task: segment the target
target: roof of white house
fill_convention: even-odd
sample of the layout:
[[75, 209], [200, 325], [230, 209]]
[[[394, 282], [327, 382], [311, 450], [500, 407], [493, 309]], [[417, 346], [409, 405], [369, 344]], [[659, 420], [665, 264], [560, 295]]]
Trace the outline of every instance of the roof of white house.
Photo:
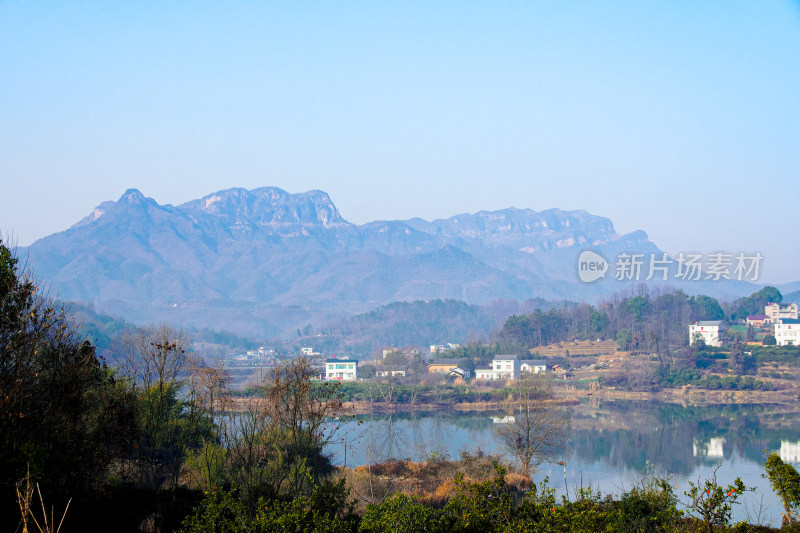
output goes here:
[[546, 366], [546, 361], [544, 360], [522, 360], [521, 363], [523, 364], [527, 364], [531, 366]]
[[497, 355], [493, 357], [493, 360], [510, 360], [517, 359], [520, 357], [517, 355], [505, 354], [507, 355]]
[[716, 320], [718, 321], [699, 321], [694, 325], [708, 327], [721, 326], [725, 322], [721, 320]]

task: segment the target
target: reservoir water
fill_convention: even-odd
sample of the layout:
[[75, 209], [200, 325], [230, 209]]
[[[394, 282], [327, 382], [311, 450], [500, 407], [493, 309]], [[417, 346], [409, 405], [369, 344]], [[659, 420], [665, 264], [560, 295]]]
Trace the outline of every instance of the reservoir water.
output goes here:
[[[563, 493], [567, 489], [572, 495], [580, 486], [598, 489], [603, 493], [620, 493], [650, 474], [669, 477], [681, 500], [690, 483], [710, 477], [716, 467], [718, 483], [726, 484], [739, 476], [747, 486], [755, 486], [756, 492], [746, 493], [735, 508], [734, 519], [780, 526], [780, 505], [763, 474], [763, 464], [770, 452], [777, 452], [786, 461], [800, 467], [800, 405], [724, 405], [684, 406], [673, 404], [626, 401], [602, 402], [593, 401], [569, 407], [566, 434], [566, 480], [563, 466], [554, 463], [565, 459], [563, 448], [551, 462], [539, 465], [533, 478], [536, 483], [549, 476], [549, 485]], [[509, 420], [504, 412], [466, 412], [442, 410], [422, 412], [362, 415], [338, 422], [337, 442], [328, 447], [336, 464], [351, 466], [397, 459], [425, 460], [433, 455], [457, 458], [463, 451], [502, 455], [506, 453], [496, 437], [496, 428]]]

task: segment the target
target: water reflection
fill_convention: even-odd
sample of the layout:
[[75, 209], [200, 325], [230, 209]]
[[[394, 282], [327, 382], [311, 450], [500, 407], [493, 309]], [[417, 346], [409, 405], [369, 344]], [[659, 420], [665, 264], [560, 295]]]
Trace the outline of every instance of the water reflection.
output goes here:
[[765, 450], [778, 452], [793, 462], [800, 453], [790, 446], [800, 440], [800, 411], [792, 406], [748, 406], [744, 405], [722, 406], [684, 407], [675, 405], [626, 402], [611, 402], [598, 406], [578, 406], [571, 410], [570, 429], [571, 458], [586, 461], [600, 461], [613, 468], [643, 469], [648, 459], [663, 471], [686, 476], [699, 466], [716, 464], [722, 459], [737, 456], [759, 463], [765, 460]]
[[[786, 461], [796, 463], [800, 457], [800, 408], [794, 406], [772, 405], [683, 406], [670, 404], [635, 402], [594, 402], [569, 407], [567, 466], [567, 487], [588, 486], [598, 487], [604, 492], [620, 492], [640, 478], [645, 469], [652, 469], [661, 475], [671, 475], [681, 494], [688, 486], [688, 482], [707, 477], [718, 464], [720, 481], [726, 483], [741, 475], [747, 485], [757, 486], [761, 492], [748, 498], [749, 512], [742, 505], [736, 513], [739, 520], [756, 514], [758, 505], [764, 504], [772, 521], [778, 516], [777, 503], [767, 482], [761, 476], [763, 463], [769, 453], [776, 452]], [[487, 453], [502, 454], [494, 431], [505, 412], [452, 412], [431, 412], [364, 415], [344, 423], [343, 429], [348, 441], [347, 461], [349, 466], [380, 462], [392, 458], [425, 459], [433, 453], [456, 458], [462, 451], [482, 450]], [[536, 473], [537, 480], [549, 475], [552, 485], [563, 485], [563, 466], [541, 465]], [[330, 449], [336, 463], [343, 464], [343, 447], [334, 444]]]

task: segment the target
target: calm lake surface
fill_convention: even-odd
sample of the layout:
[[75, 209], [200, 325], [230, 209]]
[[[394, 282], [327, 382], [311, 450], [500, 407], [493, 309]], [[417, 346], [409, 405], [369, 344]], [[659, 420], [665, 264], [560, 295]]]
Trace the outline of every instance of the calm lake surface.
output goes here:
[[[596, 488], [605, 493], [619, 493], [629, 488], [649, 472], [670, 477], [680, 498], [689, 487], [689, 482], [709, 478], [718, 465], [717, 482], [727, 484], [740, 475], [745, 485], [756, 487], [757, 492], [748, 493], [735, 508], [734, 519], [779, 526], [781, 506], [763, 475], [763, 463], [770, 452], [779, 453], [784, 460], [800, 467], [800, 406], [762, 405], [683, 406], [671, 404], [627, 401], [599, 402], [595, 401], [569, 407], [566, 484], [571, 494], [580, 486]], [[336, 464], [351, 466], [380, 462], [391, 458], [424, 460], [434, 454], [456, 458], [464, 451], [504, 455], [495, 432], [505, 414], [500, 412], [441, 412], [427, 412], [362, 415], [350, 420], [338, 422], [337, 443], [330, 446]], [[565, 489], [564, 466], [543, 463], [538, 468], [533, 480], [537, 483], [548, 476], [551, 486], [563, 493]], [[562, 449], [554, 461], [564, 460]]]

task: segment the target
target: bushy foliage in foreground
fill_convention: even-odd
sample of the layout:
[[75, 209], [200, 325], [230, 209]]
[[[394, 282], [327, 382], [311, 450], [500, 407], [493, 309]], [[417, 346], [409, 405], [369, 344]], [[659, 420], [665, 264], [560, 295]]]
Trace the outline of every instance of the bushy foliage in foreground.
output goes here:
[[353, 514], [348, 492], [343, 483], [327, 483], [316, 488], [310, 497], [299, 497], [291, 501], [261, 501], [255, 514], [248, 514], [246, 507], [233, 492], [212, 492], [184, 523], [183, 533], [294, 531], [387, 533], [444, 532], [480, 533], [501, 532], [522, 532], [541, 533], [597, 531], [614, 532], [655, 532], [691, 530], [695, 523], [686, 521], [677, 507], [677, 499], [666, 481], [657, 481], [636, 487], [615, 498], [589, 490], [580, 490], [574, 500], [564, 497], [558, 498], [546, 482], [534, 487], [520, 498], [506, 483], [504, 467], [498, 466], [495, 477], [487, 480], [469, 481], [460, 473], [446, 502], [443, 506], [426, 505], [412, 495], [398, 492], [379, 504], [370, 504], [361, 518]]
[[259, 499], [257, 507], [254, 511], [249, 511], [246, 504], [235, 491], [210, 491], [204, 500], [184, 522], [182, 532], [198, 533], [307, 532], [344, 533], [357, 530], [358, 519], [347, 500], [347, 492], [342, 482], [324, 482], [315, 486], [310, 496], [299, 496], [293, 499]]

